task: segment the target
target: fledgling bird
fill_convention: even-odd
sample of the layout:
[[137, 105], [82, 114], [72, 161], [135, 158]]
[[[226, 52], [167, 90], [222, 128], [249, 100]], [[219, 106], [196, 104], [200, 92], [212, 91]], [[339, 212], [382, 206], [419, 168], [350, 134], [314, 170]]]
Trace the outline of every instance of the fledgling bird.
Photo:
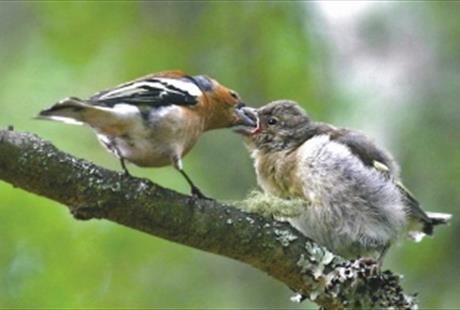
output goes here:
[[86, 100], [73, 97], [65, 98], [48, 109], [41, 111], [37, 118], [54, 120], [68, 123], [89, 125], [95, 132], [99, 141], [112, 153], [119, 158], [124, 172], [129, 174], [125, 164], [125, 160], [141, 167], [159, 167], [172, 164], [184, 177], [190, 186], [193, 195], [205, 197], [185, 172], [183, 168], [182, 159], [190, 150], [204, 131], [242, 124], [253, 124], [253, 120], [246, 117], [239, 109], [244, 106], [238, 94], [205, 75], [190, 76], [180, 71], [166, 71], [143, 77], [97, 93]]
[[285, 199], [301, 198], [309, 201], [299, 216], [286, 219], [293, 226], [308, 237], [325, 246], [335, 253], [347, 258], [366, 257], [378, 258], [381, 265], [385, 253], [390, 245], [402, 235], [406, 233], [416, 241], [420, 241], [424, 235], [432, 235], [434, 225], [447, 223], [451, 216], [450, 214], [424, 212], [415, 198], [400, 182], [398, 166], [389, 154], [377, 146], [363, 134], [349, 129], [337, 128], [328, 124], [313, 121], [296, 102], [280, 99], [258, 109], [242, 108], [245, 113], [257, 120], [258, 125], [254, 127], [242, 126], [236, 130], [245, 136], [247, 144], [253, 158], [259, 186], [266, 192]]

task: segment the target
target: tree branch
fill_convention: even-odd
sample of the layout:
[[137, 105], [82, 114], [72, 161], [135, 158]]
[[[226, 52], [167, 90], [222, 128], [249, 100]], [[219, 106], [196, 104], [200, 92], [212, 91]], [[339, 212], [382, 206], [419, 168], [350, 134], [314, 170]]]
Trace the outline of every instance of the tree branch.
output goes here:
[[0, 179], [26, 190], [62, 203], [79, 219], [106, 219], [158, 237], [245, 262], [281, 281], [294, 290], [300, 292], [321, 306], [328, 309], [340, 309], [346, 307], [382, 307], [411, 308], [416, 306], [413, 296], [405, 295], [399, 285], [399, 277], [388, 271], [381, 273], [377, 265], [369, 260], [345, 261], [309, 240], [289, 225], [213, 201], [196, 199], [161, 187], [145, 179], [135, 178], [111, 171], [59, 151], [51, 144], [32, 134], [15, 132], [10, 130], [0, 130]]

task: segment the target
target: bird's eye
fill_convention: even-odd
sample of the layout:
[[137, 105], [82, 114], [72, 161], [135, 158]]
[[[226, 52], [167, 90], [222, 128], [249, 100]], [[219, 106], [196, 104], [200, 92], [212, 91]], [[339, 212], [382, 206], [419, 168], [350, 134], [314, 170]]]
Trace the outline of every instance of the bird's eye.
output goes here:
[[267, 122], [269, 125], [273, 125], [277, 124], [278, 120], [274, 117], [269, 117], [271, 118], [268, 118]]
[[230, 91], [230, 94], [233, 98], [238, 100], [239, 98], [238, 99], [238, 94], [233, 91]]

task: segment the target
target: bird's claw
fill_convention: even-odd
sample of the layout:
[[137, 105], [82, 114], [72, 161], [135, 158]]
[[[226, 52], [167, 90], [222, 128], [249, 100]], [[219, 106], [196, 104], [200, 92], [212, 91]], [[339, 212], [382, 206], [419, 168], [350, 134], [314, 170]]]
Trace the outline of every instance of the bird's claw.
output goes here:
[[201, 190], [195, 186], [194, 185], [191, 189], [191, 193], [193, 198], [196, 198], [208, 200], [213, 200], [212, 198], [208, 197], [201, 192]]

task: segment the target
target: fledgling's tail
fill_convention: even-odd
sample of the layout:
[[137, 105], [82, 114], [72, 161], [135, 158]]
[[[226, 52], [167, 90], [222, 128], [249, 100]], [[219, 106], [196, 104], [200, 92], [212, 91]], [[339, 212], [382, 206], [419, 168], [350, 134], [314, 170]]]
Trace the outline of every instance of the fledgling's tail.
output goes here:
[[427, 215], [430, 220], [430, 222], [429, 223], [425, 223], [423, 230], [423, 232], [427, 234], [428, 235], [432, 235], [434, 226], [442, 224], [447, 224], [449, 220], [450, 220], [452, 216], [451, 214], [434, 212], [426, 212]]
[[84, 123], [84, 111], [93, 107], [85, 101], [75, 97], [69, 97], [60, 101], [48, 109], [41, 111], [36, 118], [39, 119], [46, 119], [64, 122], [65, 123], [76, 124], [80, 125]]
[[438, 225], [444, 224], [448, 224], [448, 223], [452, 216], [451, 214], [434, 212], [425, 212], [428, 219], [423, 221], [423, 226], [421, 230], [419, 231], [411, 231], [409, 232], [409, 236], [416, 242], [418, 242], [422, 240], [426, 235], [433, 235], [434, 227]]

